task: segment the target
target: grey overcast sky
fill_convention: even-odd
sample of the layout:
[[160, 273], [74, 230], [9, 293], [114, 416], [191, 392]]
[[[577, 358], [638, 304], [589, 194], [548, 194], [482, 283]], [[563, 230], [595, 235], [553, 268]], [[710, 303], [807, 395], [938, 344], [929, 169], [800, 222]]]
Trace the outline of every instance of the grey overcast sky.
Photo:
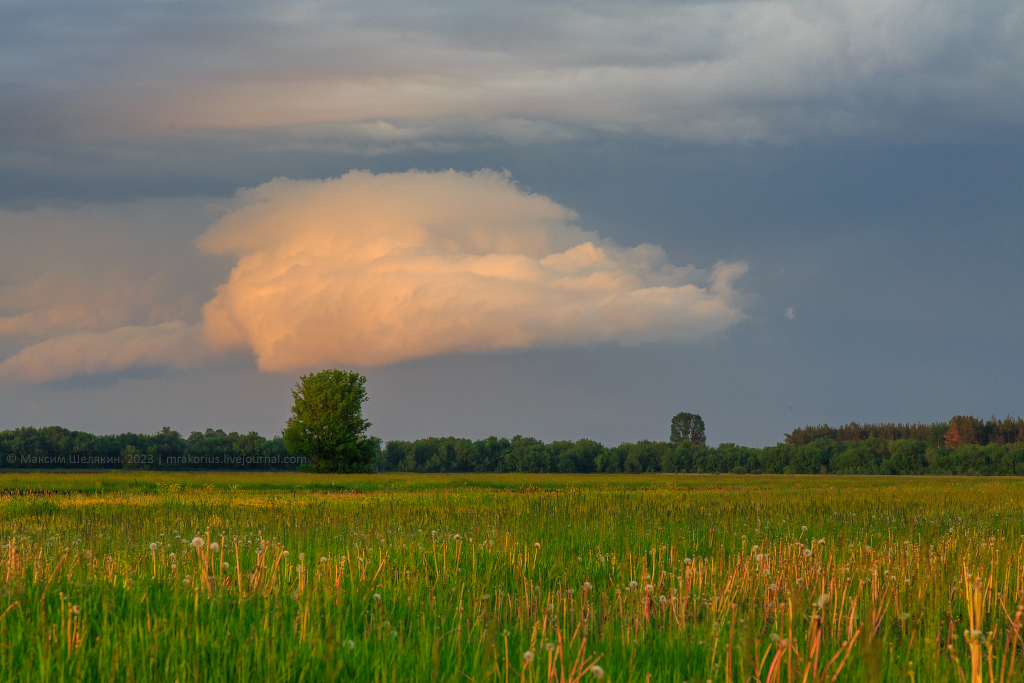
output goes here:
[[794, 427], [825, 422], [944, 420], [955, 414], [1024, 415], [1024, 2], [874, 1], [290, 3], [175, 0], [82, 3], [0, 1], [0, 428], [55, 424], [102, 433], [217, 428], [274, 435], [283, 428], [297, 375], [332, 365], [368, 375], [370, 432], [384, 439], [529, 434], [546, 440], [588, 437], [607, 443], [667, 437], [670, 416], [684, 409], [704, 416], [710, 443], [773, 444]]

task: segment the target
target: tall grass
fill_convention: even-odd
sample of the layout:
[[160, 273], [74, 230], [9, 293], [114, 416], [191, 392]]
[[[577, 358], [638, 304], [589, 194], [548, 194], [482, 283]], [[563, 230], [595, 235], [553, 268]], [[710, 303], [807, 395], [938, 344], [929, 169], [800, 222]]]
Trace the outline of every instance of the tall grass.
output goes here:
[[52, 474], [35, 481], [7, 484], [0, 505], [0, 676], [3, 680], [260, 681], [338, 680], [411, 681], [737, 681], [1020, 681], [1024, 543], [1023, 484], [1017, 480], [986, 480], [690, 477], [460, 478], [458, 488], [437, 488], [438, 478], [378, 480], [375, 492], [359, 478], [322, 478], [316, 488], [260, 488], [261, 479], [159, 480], [76, 488]]

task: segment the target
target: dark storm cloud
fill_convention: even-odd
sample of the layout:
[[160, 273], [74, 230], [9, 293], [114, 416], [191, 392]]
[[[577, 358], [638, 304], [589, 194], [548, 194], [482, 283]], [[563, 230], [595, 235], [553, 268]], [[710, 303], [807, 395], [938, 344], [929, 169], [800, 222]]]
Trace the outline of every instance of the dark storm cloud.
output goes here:
[[460, 142], [463, 120], [496, 137], [514, 139], [572, 135], [577, 129], [645, 133], [702, 142], [822, 140], [837, 137], [931, 138], [965, 134], [965, 126], [1018, 125], [1024, 112], [1024, 22], [1019, 3], [871, 2], [568, 3], [553, 7], [536, 3], [352, 3], [336, 6], [319, 3], [202, 3], [176, 2], [78, 4], [56, 2], [7, 4], [0, 15], [4, 142], [29, 139], [119, 140], [205, 130], [265, 130], [307, 125], [327, 126], [336, 137], [398, 147], [420, 139]]

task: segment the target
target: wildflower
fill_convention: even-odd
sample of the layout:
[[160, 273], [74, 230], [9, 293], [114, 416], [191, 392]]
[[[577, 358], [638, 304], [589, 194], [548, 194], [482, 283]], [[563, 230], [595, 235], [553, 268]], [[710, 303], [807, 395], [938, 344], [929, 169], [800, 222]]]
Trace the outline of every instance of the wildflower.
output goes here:
[[803, 532], [806, 532], [808, 528], [807, 526], [802, 526], [801, 528]]
[[910, 614], [906, 612], [901, 612], [898, 617], [900, 621], [905, 622], [910, 616]]
[[460, 541], [461, 540], [461, 536], [459, 534], [455, 534], [454, 536], [454, 540], [456, 541]]
[[170, 568], [172, 571], [177, 569], [177, 565], [176, 564], [172, 564], [171, 563]]
[[172, 561], [176, 559], [176, 553], [172, 552], [169, 555], [169, 559], [173, 560]]
[[752, 552], [756, 553], [759, 551], [760, 547], [761, 546], [754, 544], [751, 548]]
[[374, 593], [372, 597], [373, 597], [373, 600], [378, 602], [382, 599], [380, 594], [376, 593]]
[[580, 564], [582, 561], [582, 557], [577, 557], [577, 560]]
[[545, 648], [549, 653], [554, 651], [555, 647], [554, 643], [550, 642], [549, 642], [545, 644]]
[[805, 549], [801, 552], [805, 558], [807, 558], [811, 557], [812, 553], [810, 549]]
[[589, 591], [593, 589], [593, 585], [588, 581], [583, 583], [583, 590], [585, 591]]
[[535, 549], [540, 549], [541, 545], [539, 542], [535, 542], [534, 545]]
[[764, 561], [766, 559], [766, 555], [761, 553], [758, 553], [755, 558], [756, 562], [760, 563]]
[[818, 542], [819, 545], [824, 545], [825, 543], [825, 539], [821, 538], [823, 539], [819, 539]]
[[661, 595], [659, 599], [660, 603], [663, 604], [663, 605], [667, 603], [667, 598], [665, 597], [667, 596]]
[[149, 543], [149, 547], [152, 552], [156, 551], [159, 545], [155, 542]]
[[353, 640], [349, 639], [346, 643], [346, 647], [350, 650], [354, 650], [355, 646], [355, 644]]
[[646, 584], [645, 589], [646, 593], [650, 594], [654, 592], [654, 586], [651, 584]]
[[77, 615], [80, 613], [80, 609], [78, 605], [72, 605], [69, 610], [71, 614]]
[[830, 595], [826, 593], [819, 596], [816, 602], [816, 604], [819, 609], [824, 607], [828, 602], [830, 598]]
[[282, 551], [282, 556], [287, 557], [289, 556], [289, 551], [285, 550], [286, 551]]
[[329, 560], [325, 557], [321, 557], [320, 559], [320, 563], [323, 564], [327, 563], [328, 561]]
[[534, 653], [529, 650], [524, 652], [522, 656], [523, 661], [527, 665], [531, 664], [534, 660]]
[[688, 557], [687, 557], [685, 558], [684, 559], [684, 564], [688, 566], [692, 564], [692, 559]]
[[226, 570], [230, 569], [230, 564], [227, 562], [222, 562], [222, 569]]
[[393, 630], [391, 632], [391, 636], [393, 637], [397, 637], [397, 631]]
[[187, 586], [188, 585], [189, 585], [191, 581], [190, 577], [186, 576], [183, 580], [183, 584]]
[[631, 580], [628, 585], [629, 589], [634, 589], [638, 587], [638, 583], [634, 580]]
[[590, 672], [599, 680], [603, 679], [605, 674], [603, 668], [596, 664], [595, 664], [590, 667]]
[[215, 553], [220, 551], [220, 546], [218, 542], [215, 541], [210, 543], [210, 551]]
[[200, 549], [205, 546], [205, 540], [197, 536], [192, 539], [191, 544], [194, 548]]

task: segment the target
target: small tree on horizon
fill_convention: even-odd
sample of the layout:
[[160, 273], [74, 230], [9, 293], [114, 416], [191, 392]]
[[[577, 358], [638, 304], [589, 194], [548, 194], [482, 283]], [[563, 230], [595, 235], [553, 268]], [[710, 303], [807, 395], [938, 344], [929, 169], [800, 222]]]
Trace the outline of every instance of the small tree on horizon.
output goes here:
[[700, 415], [682, 412], [673, 417], [671, 423], [671, 430], [670, 441], [677, 444], [688, 441], [696, 445], [702, 446], [706, 445], [705, 427], [704, 422]]
[[294, 400], [292, 413], [283, 432], [285, 445], [289, 452], [303, 455], [316, 471], [348, 473], [371, 472], [379, 447], [379, 440], [365, 435], [371, 423], [363, 418], [361, 411], [362, 405], [367, 399], [366, 378], [358, 373], [332, 369], [327, 369], [317, 373], [301, 376], [292, 393]]

